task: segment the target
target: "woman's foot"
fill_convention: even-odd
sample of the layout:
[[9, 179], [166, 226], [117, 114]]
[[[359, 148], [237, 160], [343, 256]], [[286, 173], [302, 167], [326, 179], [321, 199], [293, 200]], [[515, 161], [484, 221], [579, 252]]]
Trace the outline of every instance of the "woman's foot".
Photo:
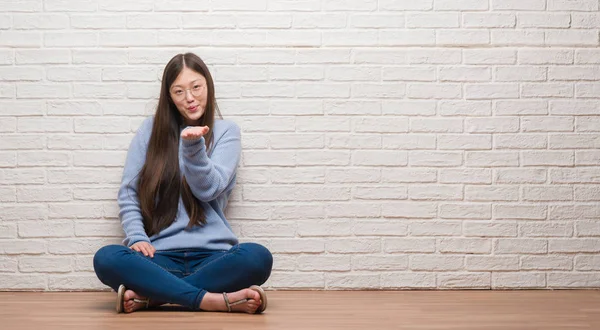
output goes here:
[[[251, 289], [242, 289], [242, 290], [226, 294], [231, 305], [231, 312], [243, 312], [251, 314], [254, 314], [261, 304], [260, 294], [256, 291]], [[207, 311], [228, 311], [227, 305], [224, 298], [223, 294], [211, 293], [206, 293], [201, 302], [200, 309]], [[240, 304], [234, 305], [234, 303], [245, 299], [249, 299], [245, 302]]]
[[143, 297], [131, 290], [126, 290], [123, 296], [123, 309], [125, 313], [130, 313], [136, 311], [140, 309], [144, 309], [148, 307], [157, 306], [161, 304], [151, 302], [148, 305], [144, 302], [137, 302], [133, 299], [145, 301], [148, 299], [145, 297]]

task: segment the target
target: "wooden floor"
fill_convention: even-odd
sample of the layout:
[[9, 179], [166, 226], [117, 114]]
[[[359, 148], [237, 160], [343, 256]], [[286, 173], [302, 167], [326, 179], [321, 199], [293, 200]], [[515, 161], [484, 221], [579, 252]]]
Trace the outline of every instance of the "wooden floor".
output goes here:
[[173, 307], [155, 311], [143, 311], [130, 314], [116, 314], [114, 310], [115, 293], [102, 292], [70, 293], [0, 292], [0, 329], [77, 329], [81, 330], [112, 329], [144, 330], [215, 329], [251, 330], [256, 329], [358, 329], [364, 330], [395, 329], [540, 329], [548, 330], [561, 329], [600, 329], [600, 291], [589, 290], [585, 291], [398, 291], [392, 292], [370, 291], [267, 291], [269, 302], [268, 308], [264, 315], [253, 315], [183, 311]]

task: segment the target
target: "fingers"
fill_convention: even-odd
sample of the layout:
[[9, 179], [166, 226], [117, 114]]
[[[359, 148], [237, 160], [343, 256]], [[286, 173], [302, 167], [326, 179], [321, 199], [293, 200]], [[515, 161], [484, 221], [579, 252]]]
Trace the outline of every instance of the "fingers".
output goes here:
[[154, 254], [156, 250], [151, 244], [148, 244], [149, 248], [149, 254], [152, 259], [154, 256]]
[[183, 130], [182, 134], [181, 132], [181, 137], [185, 139], [197, 139], [207, 134], [209, 130], [209, 126], [195, 126], [193, 127], [189, 127]]
[[143, 252], [145, 256], [149, 256], [152, 258], [154, 257], [154, 253], [155, 249], [154, 248], [151, 244], [147, 243], [143, 243], [145, 244], [142, 244], [142, 248], [144, 252]]
[[136, 243], [129, 248], [133, 249], [133, 250], [141, 253], [145, 256], [149, 256], [152, 258], [154, 257], [154, 253], [156, 250], [152, 245], [146, 242], [138, 242], [140, 243]]

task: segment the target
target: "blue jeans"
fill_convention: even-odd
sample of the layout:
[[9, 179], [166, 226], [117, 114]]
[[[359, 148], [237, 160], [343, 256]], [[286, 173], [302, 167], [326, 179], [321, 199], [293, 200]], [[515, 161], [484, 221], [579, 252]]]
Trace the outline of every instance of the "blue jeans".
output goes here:
[[93, 262], [95, 271], [100, 281], [117, 291], [121, 284], [141, 295], [155, 301], [178, 304], [197, 311], [204, 296], [208, 292], [217, 293], [237, 291], [252, 285], [261, 285], [267, 280], [271, 272], [273, 259], [271, 253], [261, 245], [253, 243], [243, 243], [233, 246], [229, 251], [220, 251], [196, 249], [190, 250], [176, 250], [156, 251], [153, 258], [147, 257], [141, 253], [121, 245], [109, 245], [102, 248], [95, 254]]

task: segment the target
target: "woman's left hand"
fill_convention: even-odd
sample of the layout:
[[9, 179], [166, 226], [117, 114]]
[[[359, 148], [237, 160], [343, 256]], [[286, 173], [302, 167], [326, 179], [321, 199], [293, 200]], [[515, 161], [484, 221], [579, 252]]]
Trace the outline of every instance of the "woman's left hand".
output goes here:
[[181, 134], [181, 137], [186, 140], [195, 140], [207, 134], [209, 130], [209, 126], [191, 126], [193, 127], [188, 127], [183, 130]]

